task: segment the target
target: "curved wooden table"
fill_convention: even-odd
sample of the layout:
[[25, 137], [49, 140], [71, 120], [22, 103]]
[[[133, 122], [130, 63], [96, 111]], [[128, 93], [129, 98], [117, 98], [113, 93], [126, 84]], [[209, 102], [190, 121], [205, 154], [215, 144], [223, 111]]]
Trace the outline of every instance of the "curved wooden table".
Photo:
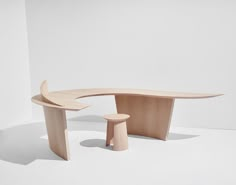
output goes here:
[[115, 97], [117, 112], [120, 113], [124, 113], [130, 115], [130, 119], [127, 120], [127, 129], [129, 134], [140, 135], [159, 139], [166, 140], [168, 135], [175, 98], [176, 99], [190, 99], [209, 98], [223, 95], [221, 94], [213, 94], [191, 93], [172, 92], [151, 90], [131, 89], [91, 89], [66, 90], [64, 91], [48, 92], [47, 87], [47, 83], [45, 80], [40, 87], [40, 95], [32, 96], [32, 101], [37, 104], [43, 106], [48, 134], [50, 148], [58, 155], [67, 161], [69, 158], [69, 149], [67, 133], [67, 127], [65, 110], [76, 111], [89, 107], [89, 105], [81, 104], [77, 99], [85, 97], [108, 95], [114, 95]]

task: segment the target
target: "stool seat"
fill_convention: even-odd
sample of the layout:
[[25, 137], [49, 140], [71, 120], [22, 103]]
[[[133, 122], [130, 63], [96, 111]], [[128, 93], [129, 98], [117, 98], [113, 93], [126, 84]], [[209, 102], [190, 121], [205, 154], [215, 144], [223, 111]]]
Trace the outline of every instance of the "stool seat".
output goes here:
[[109, 115], [105, 115], [104, 118], [105, 119], [109, 121], [116, 122], [124, 121], [128, 119], [130, 116], [126, 114], [107, 114]]

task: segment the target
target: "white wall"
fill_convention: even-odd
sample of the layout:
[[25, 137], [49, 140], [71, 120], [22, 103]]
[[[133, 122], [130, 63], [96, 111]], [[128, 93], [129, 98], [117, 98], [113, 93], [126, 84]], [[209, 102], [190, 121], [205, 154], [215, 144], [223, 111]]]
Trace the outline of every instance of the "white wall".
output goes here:
[[[30, 64], [32, 79], [32, 94], [38, 94], [41, 81], [47, 78], [50, 90], [96, 87], [123, 87], [198, 92], [226, 93], [224, 97], [200, 100], [176, 100], [172, 124], [190, 127], [200, 127], [215, 128], [236, 129], [235, 111], [233, 106], [236, 102], [235, 72], [236, 48], [236, 1], [213, 1], [209, 0], [201, 1], [192, 0], [188, 1], [137, 0], [49, 0], [45, 1], [35, 0], [26, 0], [26, 6], [30, 52]], [[100, 97], [87, 100], [96, 106], [83, 111], [77, 114], [101, 114], [114, 111], [112, 98]], [[42, 114], [41, 108], [34, 105], [34, 119], [42, 119]]]
[[25, 0], [0, 0], [0, 65], [0, 85], [1, 83], [0, 100], [1, 104], [0, 109], [0, 129], [23, 123], [31, 119], [30, 85], [29, 68], [28, 53], [27, 32], [25, 10]]

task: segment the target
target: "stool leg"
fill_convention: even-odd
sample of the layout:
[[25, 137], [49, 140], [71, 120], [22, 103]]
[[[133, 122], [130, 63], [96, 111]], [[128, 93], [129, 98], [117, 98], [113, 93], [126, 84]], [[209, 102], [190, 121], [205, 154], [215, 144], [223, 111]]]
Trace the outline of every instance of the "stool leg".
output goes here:
[[126, 122], [121, 122], [119, 123], [114, 123], [114, 133], [113, 144], [114, 142], [113, 146], [113, 150], [118, 151], [124, 150], [128, 149], [128, 142], [127, 129]]
[[114, 134], [114, 124], [109, 122], [107, 122], [107, 126], [106, 141], [106, 146], [108, 146], [112, 144], [112, 142]]

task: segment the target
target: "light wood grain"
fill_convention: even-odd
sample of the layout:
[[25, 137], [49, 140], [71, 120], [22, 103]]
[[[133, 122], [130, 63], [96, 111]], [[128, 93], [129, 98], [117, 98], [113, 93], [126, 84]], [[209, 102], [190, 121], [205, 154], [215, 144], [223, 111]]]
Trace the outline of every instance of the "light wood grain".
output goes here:
[[49, 93], [48, 91], [48, 87], [46, 79], [45, 81], [43, 81], [40, 87], [40, 93], [43, 100], [45, 102], [65, 107], [70, 107], [70, 109], [79, 109], [79, 110], [84, 108], [88, 106], [86, 105], [84, 105], [78, 102], [73, 99], [72, 100], [69, 96], [61, 95], [60, 93], [59, 97], [57, 94]]
[[68, 138], [67, 127], [65, 110], [62, 110], [54, 108], [44, 106], [44, 112], [47, 130], [48, 135], [49, 145], [52, 151], [56, 153], [57, 155], [66, 160], [69, 160], [69, 151]]
[[[66, 120], [65, 112], [66, 110], [77, 111], [88, 107], [90, 105], [83, 104], [76, 100], [84, 97], [108, 95], [115, 95], [117, 109], [118, 113], [126, 113], [132, 116], [128, 121], [128, 132], [131, 134], [141, 135], [166, 140], [168, 134], [174, 101], [176, 98], [188, 99], [209, 98], [223, 95], [221, 94], [189, 93], [188, 93], [153, 90], [131, 89], [123, 89], [111, 88], [101, 89], [103, 88], [95, 89], [86, 89], [68, 90], [49, 92], [48, 91], [47, 81], [43, 81], [40, 87], [40, 94], [32, 97], [32, 102], [33, 102], [44, 107], [45, 118], [47, 127], [50, 147], [58, 155], [67, 160], [69, 156]], [[108, 124], [107, 129], [107, 145], [116, 142], [118, 146], [117, 150], [123, 149], [126, 147], [119, 147], [119, 143], [126, 142], [122, 141], [123, 135], [119, 140], [119, 134], [124, 132], [126, 125], [123, 120], [118, 117], [115, 119], [111, 120], [112, 124]], [[113, 135], [117, 135], [115, 141]]]
[[126, 114], [108, 114], [110, 115], [105, 115], [104, 118], [109, 121], [116, 122], [121, 122], [127, 120], [130, 116]]
[[47, 81], [45, 79], [41, 84], [40, 88], [40, 92], [41, 98], [43, 101], [44, 102], [49, 103], [55, 105], [59, 105], [57, 104], [50, 100], [51, 99], [47, 96], [49, 96], [48, 89]]
[[40, 95], [35, 95], [37, 96], [33, 96], [31, 100], [32, 100], [33, 103], [43, 106], [54, 108], [64, 110], [76, 111], [89, 107], [89, 105], [81, 104], [80, 105], [75, 107], [73, 106], [68, 105], [62, 106], [53, 104], [46, 102], [45, 102], [44, 98]]
[[114, 124], [114, 129], [113, 146], [113, 150], [116, 151], [120, 151], [127, 150], [128, 148], [128, 142], [127, 129], [126, 122], [116, 122], [112, 123]]
[[[103, 88], [99, 89], [87, 89], [69, 90], [44, 93], [42, 95], [47, 101], [52, 103], [56, 105], [64, 106], [68, 106], [74, 109], [82, 109], [88, 107], [88, 105], [85, 105], [79, 102], [76, 99], [93, 96], [112, 95], [132, 95], [149, 97], [168, 98], [176, 99], [177, 98], [186, 99], [190, 99], [209, 98], [214, 97], [222, 95], [223, 94], [217, 94], [197, 93], [193, 93], [173, 92], [163, 91], [153, 90], [131, 89], [106, 88], [102, 89]], [[42, 83], [45, 85], [45, 82]]]
[[108, 121], [107, 124], [107, 133], [106, 146], [113, 144], [113, 145], [112, 149], [116, 151], [128, 150], [128, 141], [127, 130], [126, 121], [130, 116], [126, 114], [111, 114], [109, 115], [105, 115], [104, 118]]
[[117, 109], [117, 112], [121, 114], [129, 114], [131, 118], [127, 120], [127, 129], [129, 134], [139, 135], [156, 138], [163, 140], [166, 140], [169, 130], [174, 102], [174, 99], [161, 98], [155, 97], [132, 96], [120, 95], [115, 97]]
[[107, 124], [106, 137], [106, 146], [111, 146], [109, 145], [113, 144], [114, 129], [114, 124], [110, 123], [109, 124], [109, 120]]

